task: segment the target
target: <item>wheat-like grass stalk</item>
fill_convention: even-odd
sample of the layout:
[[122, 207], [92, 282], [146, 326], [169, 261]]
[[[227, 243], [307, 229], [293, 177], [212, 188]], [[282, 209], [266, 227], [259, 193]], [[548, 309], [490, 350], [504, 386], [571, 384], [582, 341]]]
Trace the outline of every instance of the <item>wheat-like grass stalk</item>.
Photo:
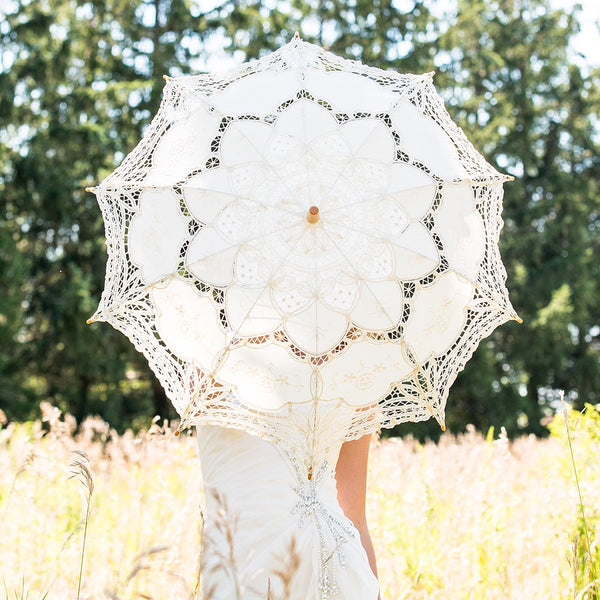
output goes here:
[[[196, 573], [196, 579], [195, 584], [190, 596], [190, 600], [198, 600], [200, 592], [200, 588], [202, 576], [203, 554], [201, 550], [198, 554], [195, 573]], [[200, 515], [201, 519], [200, 528], [200, 540], [202, 537], [202, 532], [204, 521], [204, 514], [200, 506]]]
[[[230, 510], [225, 495], [213, 488], [207, 488], [206, 493], [213, 497], [216, 505], [215, 517], [212, 523], [215, 533], [219, 539], [214, 539], [204, 531], [203, 536], [203, 554], [205, 559], [210, 555], [217, 560], [207, 569], [207, 564], [201, 564], [199, 568], [200, 578], [203, 572], [216, 572], [221, 571], [227, 574], [233, 586], [234, 600], [242, 600], [249, 593], [257, 597], [265, 592], [245, 579], [240, 579], [240, 573], [236, 558], [235, 543], [239, 521], [239, 516]], [[283, 555], [277, 557], [280, 567], [273, 570], [267, 580], [266, 600], [288, 600], [291, 596], [294, 577], [300, 566], [301, 559], [297, 546], [296, 538], [292, 536]], [[210, 600], [216, 591], [214, 585], [203, 590], [202, 600]], [[280, 595], [273, 590], [276, 581], [281, 582]]]
[[[25, 588], [25, 579], [23, 576], [21, 583], [21, 589], [18, 593], [16, 589], [14, 592], [14, 596], [15, 600], [28, 600], [29, 596], [29, 590]], [[10, 598], [8, 590], [6, 586], [6, 581], [4, 584], [5, 600], [9, 600]], [[49, 591], [46, 591], [43, 595], [38, 597], [40, 600], [44, 600], [48, 597]]]
[[12, 497], [14, 493], [17, 481], [20, 475], [29, 469], [37, 456], [35, 450], [30, 450], [25, 459], [19, 467], [14, 476], [12, 482], [2, 515], [2, 518], [0, 522], [4, 522]]
[[[600, 587], [597, 580], [593, 580], [588, 583], [579, 593], [574, 600], [597, 600], [598, 596], [598, 592], [600, 591]], [[592, 596], [588, 595], [590, 591], [595, 595]]]
[[70, 464], [71, 472], [69, 479], [77, 479], [84, 487], [87, 491], [86, 506], [81, 556], [79, 570], [77, 596], [77, 600], [80, 599], [84, 560], [88, 525], [90, 514], [91, 504], [91, 500], [94, 489], [94, 482], [91, 470], [91, 462], [88, 456], [84, 451], [78, 450], [72, 451], [76, 456]]
[[[564, 419], [572, 467], [575, 478], [579, 502], [587, 549], [587, 558], [592, 580], [589, 584], [585, 586], [584, 590], [591, 589], [590, 585], [597, 588], [597, 581], [594, 562], [591, 551], [591, 545], [589, 532], [585, 512], [585, 507], [581, 490], [576, 463], [573, 450], [569, 420], [568, 408], [564, 400], [564, 391], [560, 391], [560, 396], [562, 407], [562, 412]], [[575, 558], [573, 562], [573, 569], [575, 580], [574, 591], [575, 599], [578, 599], [576, 587], [578, 567], [577, 562], [577, 551], [578, 541], [576, 537], [574, 545], [574, 552]], [[598, 598], [597, 593], [594, 598]]]
[[[222, 536], [226, 543], [226, 550], [222, 550], [218, 545], [214, 546], [215, 553], [219, 558], [219, 563], [212, 568], [216, 570], [220, 568], [227, 570], [231, 575], [235, 591], [235, 600], [241, 600], [241, 593], [238, 572], [238, 567], [235, 554], [235, 540], [238, 524], [238, 516], [230, 513], [225, 496], [215, 489], [211, 489], [207, 490], [215, 499], [217, 507], [216, 517], [214, 524], [217, 532]], [[207, 546], [206, 542], [210, 543], [211, 541], [205, 533], [205, 537], [204, 550]], [[211, 597], [214, 591], [209, 591]]]
[[[384, 439], [371, 456], [369, 510], [374, 541], [379, 549], [382, 596], [389, 599], [466, 598], [506, 599], [599, 600], [600, 581], [591, 582], [583, 525], [577, 499], [562, 413], [555, 415], [553, 434], [548, 440], [521, 436], [510, 441], [510, 452], [504, 452], [504, 442], [486, 443], [483, 435], [474, 431], [421, 445], [411, 437]], [[0, 529], [0, 600], [74, 600], [81, 546], [77, 539], [83, 529], [83, 507], [68, 493], [64, 472], [73, 457], [72, 448], [84, 449], [93, 460], [94, 493], [84, 565], [95, 565], [83, 575], [80, 598], [131, 600], [146, 597], [194, 600], [211, 598], [212, 573], [198, 573], [198, 558], [205, 559], [193, 523], [199, 522], [198, 499], [202, 496], [195, 441], [159, 431], [118, 434], [98, 422], [82, 423], [76, 433], [68, 426], [57, 423], [52, 434], [39, 419], [26, 428], [12, 423], [0, 429], [0, 518], [4, 510], [16, 470], [25, 463], [29, 451], [37, 453], [33, 465], [19, 475], [5, 520]], [[580, 421], [569, 407], [569, 424], [596, 574], [600, 575], [594, 513], [600, 504], [600, 472], [596, 467], [599, 445], [596, 410], [590, 407]], [[166, 544], [171, 550], [144, 559], [150, 569], [140, 571], [126, 590], [125, 581], [143, 550]], [[185, 592], [161, 567], [192, 578]], [[280, 600], [283, 591], [278, 576], [271, 575], [271, 595]], [[577, 592], [573, 593], [573, 558], [577, 558]], [[245, 560], [236, 552], [241, 579]], [[218, 559], [210, 547], [210, 556], [207, 568]], [[228, 561], [227, 542], [218, 543]], [[245, 578], [240, 583], [242, 598], [247, 588]], [[265, 579], [262, 597], [267, 594]]]
[[[187, 588], [185, 578], [172, 570], [153, 566], [149, 560], [158, 555], [169, 550], [171, 546], [165, 545], [154, 546], [142, 552], [135, 557], [133, 566], [129, 572], [124, 583], [118, 583], [113, 590], [104, 590], [104, 595], [112, 600], [120, 600], [119, 592], [126, 591], [128, 587], [139, 574], [150, 572], [160, 572], [164, 573], [180, 582], [183, 586]], [[136, 591], [136, 596], [142, 598], [149, 598], [151, 597]]]
[[[296, 547], [296, 541], [295, 537], [292, 537], [289, 543], [287, 554], [287, 560], [283, 562], [282, 568], [274, 571], [273, 575], [281, 580], [283, 587], [283, 594], [279, 600], [286, 600], [291, 597], [293, 578], [300, 566], [300, 556]], [[271, 581], [269, 578], [269, 591], [268, 600], [276, 600], [271, 597], [270, 585]]]

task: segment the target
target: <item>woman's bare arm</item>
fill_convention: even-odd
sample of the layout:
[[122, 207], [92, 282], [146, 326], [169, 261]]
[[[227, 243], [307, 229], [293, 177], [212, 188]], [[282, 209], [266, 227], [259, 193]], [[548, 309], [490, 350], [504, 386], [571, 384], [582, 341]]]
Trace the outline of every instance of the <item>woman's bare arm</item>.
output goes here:
[[340, 453], [336, 468], [336, 475], [338, 500], [345, 514], [354, 524], [359, 533], [362, 544], [367, 554], [372, 571], [377, 576], [376, 558], [367, 524], [365, 508], [366, 498], [367, 476], [368, 458], [371, 435], [367, 435], [360, 438], [343, 444]]

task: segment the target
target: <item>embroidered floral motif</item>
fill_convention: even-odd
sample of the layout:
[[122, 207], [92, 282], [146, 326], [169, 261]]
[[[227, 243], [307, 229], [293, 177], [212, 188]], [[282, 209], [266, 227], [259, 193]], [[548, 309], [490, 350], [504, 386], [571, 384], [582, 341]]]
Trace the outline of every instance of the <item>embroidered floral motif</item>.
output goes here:
[[[339, 343], [351, 323], [373, 330], [394, 328], [401, 316], [403, 303], [401, 287], [396, 280], [402, 277], [422, 278], [439, 265], [438, 249], [421, 219], [431, 210], [438, 183], [420, 168], [395, 161], [396, 147], [392, 131], [382, 120], [368, 116], [339, 123], [329, 110], [304, 98], [284, 108], [273, 123], [242, 119], [230, 121], [220, 140], [219, 166], [189, 178], [181, 190], [191, 214], [204, 224], [189, 245], [186, 258], [190, 272], [209, 284], [225, 286], [225, 308], [230, 329], [241, 335], [263, 335], [281, 328], [301, 348], [319, 355]], [[323, 326], [318, 334], [304, 325], [319, 313]], [[310, 206], [319, 206], [319, 221], [312, 225], [305, 217]], [[406, 257], [411, 254], [417, 257], [410, 274], [405, 272]], [[209, 189], [210, 197], [198, 192]]]

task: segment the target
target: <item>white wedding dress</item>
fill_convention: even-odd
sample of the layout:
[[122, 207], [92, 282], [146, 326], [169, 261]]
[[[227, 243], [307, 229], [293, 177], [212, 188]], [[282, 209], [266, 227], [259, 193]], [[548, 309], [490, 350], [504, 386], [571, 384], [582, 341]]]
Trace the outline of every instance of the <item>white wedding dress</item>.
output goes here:
[[204, 490], [203, 508], [204, 526], [204, 543], [201, 591], [203, 600], [378, 600], [378, 582], [371, 569], [357, 531], [338, 503], [334, 472], [342, 442], [331, 444], [319, 456], [318, 464], [311, 475], [291, 451], [240, 430], [211, 425], [198, 425], [198, 441]]

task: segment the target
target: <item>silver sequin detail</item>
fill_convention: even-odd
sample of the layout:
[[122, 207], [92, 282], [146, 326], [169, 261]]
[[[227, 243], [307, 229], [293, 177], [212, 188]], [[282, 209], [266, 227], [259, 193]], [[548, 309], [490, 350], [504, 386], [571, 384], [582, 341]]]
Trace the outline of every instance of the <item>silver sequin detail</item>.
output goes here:
[[[342, 546], [349, 538], [356, 535], [355, 529], [347, 523], [335, 517], [321, 500], [319, 495], [321, 482], [325, 475], [334, 476], [327, 461], [323, 462], [315, 475], [309, 479], [294, 455], [289, 452], [288, 457], [296, 473], [299, 483], [298, 487], [294, 488], [299, 497], [298, 501], [291, 511], [299, 517], [298, 525], [303, 528], [309, 520], [313, 522], [318, 534], [320, 545], [320, 562], [319, 585], [322, 600], [328, 600], [335, 597], [338, 591], [333, 561], [336, 556], [341, 567], [345, 566], [346, 562]], [[331, 548], [330, 537], [333, 538], [334, 544]], [[326, 530], [329, 530], [330, 538], [326, 535]]]

